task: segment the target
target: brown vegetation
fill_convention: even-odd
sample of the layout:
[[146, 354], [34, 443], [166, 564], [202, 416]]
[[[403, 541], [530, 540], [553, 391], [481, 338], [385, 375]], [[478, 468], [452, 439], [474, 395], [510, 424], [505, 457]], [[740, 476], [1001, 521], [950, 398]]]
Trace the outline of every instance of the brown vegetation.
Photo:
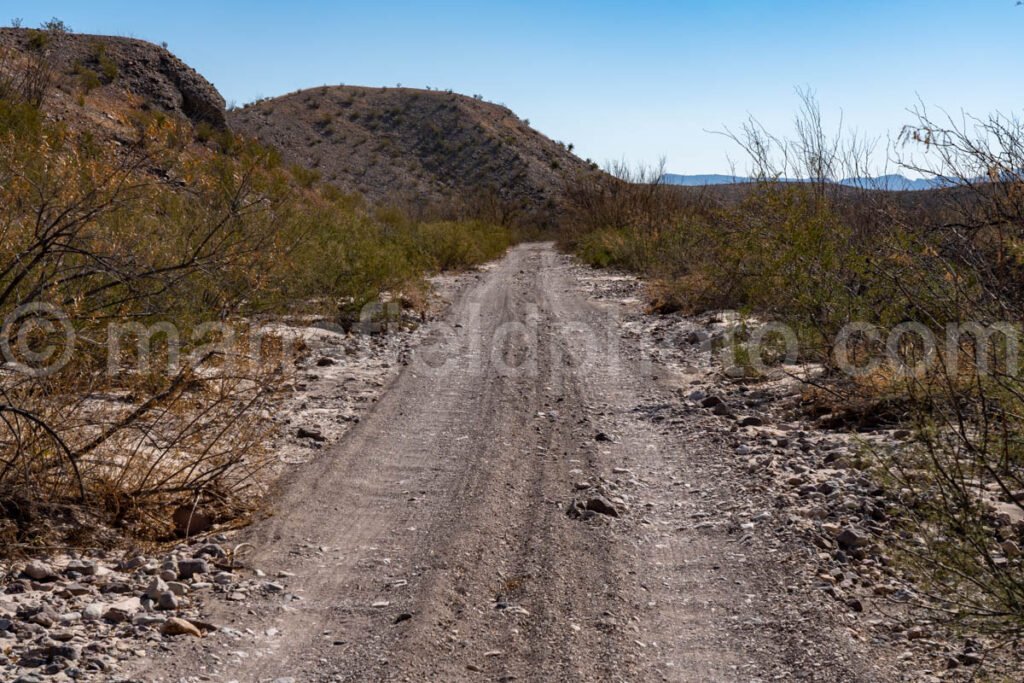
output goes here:
[[[267, 421], [259, 416], [292, 368], [281, 341], [252, 322], [270, 314], [300, 311], [346, 322], [383, 294], [415, 301], [428, 273], [471, 266], [500, 255], [511, 241], [507, 229], [480, 222], [418, 222], [396, 211], [380, 212], [318, 180], [313, 173], [283, 164], [277, 153], [225, 130], [191, 98], [188, 77], [163, 50], [134, 41], [102, 40], [48, 31], [4, 31], [0, 37], [0, 314], [5, 365], [0, 370], [0, 538], [8, 550], [46, 538], [41, 525], [56, 518], [75, 521], [60, 531], [76, 534], [111, 526], [146, 536], [174, 533], [174, 510], [197, 505], [226, 518], [240, 515], [257, 502], [265, 484]], [[135, 68], [154, 68], [169, 79], [135, 79]], [[161, 101], [173, 83], [177, 96]]]
[[[623, 267], [648, 275], [653, 310], [694, 312], [728, 307], [787, 324], [797, 334], [803, 359], [823, 363], [830, 373], [812, 392], [817, 411], [823, 404], [835, 424], [839, 415], [915, 428], [916, 441], [896, 457], [878, 455], [876, 472], [902, 504], [905, 541], [900, 553], [928, 592], [927, 606], [957, 621], [1017, 638], [1024, 630], [1024, 461], [1023, 444], [1024, 380], [1016, 353], [1024, 311], [1021, 256], [1024, 245], [1024, 124], [1007, 117], [936, 121], [922, 109], [894, 151], [903, 167], [941, 177], [948, 188], [918, 193], [877, 192], [839, 186], [834, 179], [861, 175], [869, 155], [866, 146], [827, 134], [812, 98], [807, 97], [793, 140], [776, 139], [753, 122], [733, 136], [750, 154], [761, 181], [726, 193], [661, 186], [659, 172], [617, 173], [629, 182], [603, 181], [577, 185], [566, 243], [593, 265]], [[898, 361], [869, 369], [866, 362], [887, 355], [886, 338], [897, 339], [888, 350]], [[932, 354], [920, 331], [938, 340], [938, 353]], [[738, 363], [751, 351], [740, 342], [734, 350]], [[844, 373], [844, 359], [866, 372]], [[851, 324], [866, 325], [868, 332], [849, 334]], [[786, 177], [809, 177], [809, 182], [779, 182]]]

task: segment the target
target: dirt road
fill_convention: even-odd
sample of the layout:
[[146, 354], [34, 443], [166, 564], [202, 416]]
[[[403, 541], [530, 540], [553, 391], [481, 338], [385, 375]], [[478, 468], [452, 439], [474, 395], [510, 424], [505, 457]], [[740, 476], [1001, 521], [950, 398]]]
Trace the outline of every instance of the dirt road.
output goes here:
[[[274, 514], [245, 533], [257, 550], [251, 564], [267, 572], [267, 592], [258, 600], [214, 605], [212, 619], [235, 635], [182, 640], [138, 675], [144, 680], [303, 681], [851, 681], [882, 680], [854, 640], [821, 609], [822, 598], [789, 583], [784, 549], [769, 553], [721, 518], [738, 496], [755, 495], [731, 477], [716, 423], [697, 416], [664, 424], [650, 419], [658, 406], [675, 399], [666, 377], [642, 360], [642, 349], [621, 334], [616, 308], [589, 301], [570, 262], [544, 243], [517, 247], [454, 301], [448, 317], [365, 419], [342, 442], [296, 473], [273, 504]], [[583, 505], [600, 494], [620, 515], [566, 513], [573, 499]]]

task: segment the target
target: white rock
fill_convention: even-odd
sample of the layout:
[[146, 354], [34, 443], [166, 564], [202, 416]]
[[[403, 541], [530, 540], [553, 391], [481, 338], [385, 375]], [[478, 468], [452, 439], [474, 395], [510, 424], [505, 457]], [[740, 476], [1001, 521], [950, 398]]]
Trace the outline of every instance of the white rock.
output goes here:
[[42, 580], [54, 577], [55, 575], [52, 568], [47, 564], [38, 560], [33, 560], [23, 570], [25, 575], [34, 580]]
[[107, 605], [105, 605], [98, 603], [92, 603], [85, 607], [82, 612], [82, 620], [86, 622], [92, 622], [97, 621], [102, 618]]
[[141, 600], [137, 597], [129, 597], [121, 600], [109, 606], [104, 615], [107, 620], [119, 623], [128, 620], [141, 609]]
[[146, 596], [153, 600], [158, 600], [162, 594], [163, 594], [169, 591], [168, 585], [161, 577], [154, 577], [149, 584], [145, 592]]

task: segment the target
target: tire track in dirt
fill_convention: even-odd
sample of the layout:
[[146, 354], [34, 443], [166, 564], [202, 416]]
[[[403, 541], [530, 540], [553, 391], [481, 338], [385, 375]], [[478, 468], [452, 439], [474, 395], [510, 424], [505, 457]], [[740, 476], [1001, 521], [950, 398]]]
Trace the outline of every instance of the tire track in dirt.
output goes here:
[[[825, 652], [844, 653], [811, 666], [796, 664], [789, 622], [773, 624], [777, 600], [789, 600], [779, 570], [752, 562], [724, 531], [695, 529], [681, 524], [695, 491], [722, 485], [700, 469], [702, 458], [715, 456], [713, 443], [654, 429], [636, 415], [636, 407], [666, 399], [637, 348], [623, 342], [614, 312], [590, 303], [582, 294], [569, 263], [548, 244], [520, 245], [457, 298], [433, 348], [423, 347], [369, 415], [338, 444], [284, 482], [272, 517], [256, 524], [240, 538], [259, 549], [251, 564], [279, 578], [285, 589], [246, 603], [210, 602], [210, 618], [235, 630], [233, 634], [177, 644], [138, 674], [143, 680], [304, 681], [702, 681], [810, 680], [844, 682], [875, 680], [847, 641], [811, 620], [803, 626], [817, 633]], [[565, 513], [569, 501], [598, 487], [623, 498], [621, 518], [573, 519]], [[611, 441], [596, 441], [598, 431], [610, 434]], [[692, 458], [684, 447], [707, 450]]]

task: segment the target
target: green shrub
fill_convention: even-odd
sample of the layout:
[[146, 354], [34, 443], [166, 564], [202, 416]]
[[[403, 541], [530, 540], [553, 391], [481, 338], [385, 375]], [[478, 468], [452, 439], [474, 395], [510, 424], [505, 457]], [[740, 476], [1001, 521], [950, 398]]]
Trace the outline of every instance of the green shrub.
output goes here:
[[[499, 255], [511, 239], [505, 230], [480, 223], [418, 223], [399, 211], [371, 213], [360, 200], [320, 184], [315, 171], [282, 167], [278, 154], [223, 131], [149, 111], [132, 116], [140, 142], [122, 150], [49, 122], [29, 100], [0, 97], [0, 178], [0, 224], [6, 226], [0, 246], [0, 320], [28, 302], [63, 307], [79, 339], [68, 365], [51, 375], [28, 378], [5, 372], [1, 377], [0, 461], [14, 465], [0, 469], [0, 504], [14, 500], [60, 506], [69, 502], [90, 508], [89, 517], [127, 526], [124, 509], [187, 504], [208, 493], [235, 510], [257, 500], [267, 426], [258, 411], [280, 386], [283, 369], [271, 363], [226, 368], [220, 356], [206, 358], [171, 374], [153, 368], [118, 374], [105, 373], [104, 345], [81, 342], [101, 338], [109, 324], [171, 322], [188, 338], [197, 324], [275, 312], [312, 312], [343, 321], [355, 319], [364, 305], [385, 298], [422, 302], [426, 276], [442, 269], [466, 268]], [[97, 437], [80, 430], [92, 391], [132, 396], [127, 419]], [[141, 449], [125, 445], [147, 443], [157, 435], [161, 446]], [[181, 351], [187, 354], [203, 342], [189, 338]], [[168, 515], [146, 513], [137, 517], [159, 521]]]
[[101, 54], [98, 60], [101, 72], [108, 83], [113, 82], [119, 75], [118, 65], [105, 54]]
[[[856, 168], [843, 170], [844, 159], [862, 163], [856, 146], [844, 151], [823, 131], [816, 106], [806, 95], [795, 141], [779, 140], [752, 122], [737, 139], [751, 155], [759, 181], [730, 189], [713, 200], [685, 189], [661, 187], [658, 173], [597, 181], [583, 177], [570, 190], [569, 230], [564, 243], [593, 266], [626, 268], [648, 278], [652, 309], [665, 312], [733, 308], [786, 324], [797, 333], [801, 359], [821, 362], [829, 371], [810, 392], [825, 397], [815, 405], [833, 414], [888, 415], [885, 419], [916, 428], [914, 442], [892, 453], [873, 453], [871, 474], [891, 492], [889, 515], [899, 533], [887, 550], [897, 556], [899, 570], [932, 615], [971, 632], [997, 634], [993, 640], [1013, 644], [1024, 634], [1024, 420], [1024, 375], [1014, 364], [1024, 307], [1024, 125], [1011, 115], [934, 122], [922, 111], [903, 139], [934, 166], [908, 161], [909, 171], [952, 180], [954, 187], [922, 193], [892, 193], [847, 188], [828, 179], [857, 176]], [[887, 364], [863, 377], [847, 377], [831, 352], [846, 323], [867, 323], [885, 339], [889, 331], [910, 320], [931, 332], [940, 346], [930, 367], [915, 373]], [[995, 323], [1017, 335], [986, 350], [978, 339], [950, 339], [947, 325], [988, 326]], [[896, 349], [911, 368], [925, 355], [921, 344], [907, 343]], [[733, 361], [746, 368], [752, 364], [748, 346], [733, 347]], [[851, 353], [863, 359], [882, 344], [859, 340]], [[806, 182], [781, 182], [782, 177], [813, 178]]]
[[79, 82], [83, 90], [87, 93], [101, 86], [102, 82], [98, 73], [78, 62], [75, 66], [75, 72], [79, 79]]

